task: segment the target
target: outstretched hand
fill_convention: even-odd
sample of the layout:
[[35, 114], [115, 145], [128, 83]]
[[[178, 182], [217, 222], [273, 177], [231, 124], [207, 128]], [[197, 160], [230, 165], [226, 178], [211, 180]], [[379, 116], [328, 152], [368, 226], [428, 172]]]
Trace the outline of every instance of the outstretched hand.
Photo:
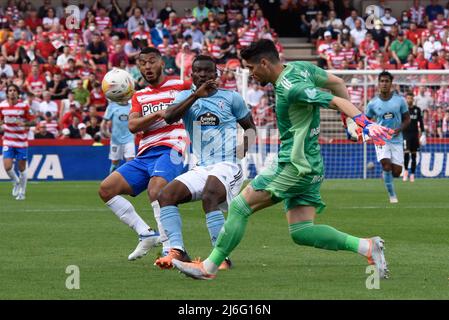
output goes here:
[[371, 138], [375, 145], [385, 145], [385, 140], [390, 140], [393, 136], [395, 134], [395, 130], [382, 126], [375, 122], [373, 122], [367, 118], [364, 114], [360, 114], [352, 119], [361, 127], [362, 131], [362, 138], [364, 134]]

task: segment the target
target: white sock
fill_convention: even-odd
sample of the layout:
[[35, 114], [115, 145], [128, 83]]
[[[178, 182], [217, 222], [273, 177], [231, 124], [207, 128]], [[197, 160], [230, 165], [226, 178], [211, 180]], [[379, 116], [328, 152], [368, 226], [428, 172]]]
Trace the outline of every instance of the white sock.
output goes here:
[[25, 194], [27, 182], [27, 171], [25, 168], [25, 170], [20, 172], [19, 177], [20, 184], [21, 186], [21, 190], [22, 194]]
[[126, 224], [131, 228], [139, 235], [150, 235], [151, 233], [149, 230], [150, 228], [143, 220], [138, 214], [132, 204], [122, 196], [117, 195], [108, 201], [106, 204], [115, 214], [122, 222]]
[[158, 229], [163, 247], [163, 252], [168, 252], [170, 248], [170, 243], [167, 235], [161, 223], [160, 216], [160, 206], [157, 200], [152, 202], [151, 203], [151, 207], [152, 206], [155, 219], [157, 223]]
[[19, 178], [15, 172], [14, 169], [10, 169], [12, 170], [7, 171], [7, 173], [11, 180], [15, 183], [19, 183]]
[[204, 269], [205, 269], [207, 273], [212, 274], [216, 274], [218, 271], [219, 266], [215, 265], [212, 261], [207, 258], [203, 263]]
[[369, 250], [371, 245], [371, 241], [372, 240], [368, 239], [361, 238], [359, 242], [358, 253], [366, 257], [367, 255], [368, 257]]

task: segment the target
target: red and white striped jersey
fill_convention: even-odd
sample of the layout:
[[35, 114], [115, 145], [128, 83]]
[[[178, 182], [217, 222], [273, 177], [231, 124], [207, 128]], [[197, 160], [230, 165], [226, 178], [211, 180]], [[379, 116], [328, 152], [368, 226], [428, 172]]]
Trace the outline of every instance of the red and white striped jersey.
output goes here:
[[220, 88], [221, 88], [232, 91], [237, 91], [238, 89], [237, 83], [236, 79], [224, 79], [221, 84]]
[[447, 22], [446, 20], [442, 20], [440, 23], [438, 20], [433, 20], [435, 21], [432, 21], [435, 28], [436, 29], [440, 31], [442, 31], [443, 30], [446, 25], [447, 27]]
[[[175, 99], [176, 94], [181, 91], [190, 89], [191, 84], [181, 80], [176, 77], [166, 77], [164, 81], [156, 87], [147, 86], [147, 88], [137, 91], [133, 96], [132, 101], [132, 105], [130, 113], [138, 112], [143, 116], [151, 114], [160, 110], [165, 110]], [[167, 146], [172, 148], [179, 152], [184, 152], [188, 138], [187, 134], [181, 121], [171, 124], [167, 124], [162, 118], [153, 123], [143, 132], [143, 136], [139, 143], [138, 156], [149, 148], [157, 146]]]
[[47, 131], [54, 135], [54, 137], [58, 137], [59, 133], [58, 128], [59, 130], [59, 125], [57, 121], [56, 120], [52, 120], [49, 122], [45, 121], [47, 120], [43, 120], [39, 122], [40, 127], [41, 126], [45, 125]]
[[109, 16], [102, 17], [96, 16], [95, 19], [96, 25], [98, 26], [98, 30], [101, 32], [108, 27], [110, 27], [112, 26], [112, 22]]
[[354, 61], [356, 57], [356, 53], [354, 49], [355, 48], [344, 48], [340, 51], [344, 54], [346, 60], [349, 61]]
[[332, 67], [335, 69], [341, 69], [342, 67], [343, 61], [344, 61], [346, 57], [344, 52], [340, 51], [341, 52], [337, 53], [334, 51], [330, 51], [328, 55], [328, 59], [331, 63]]
[[221, 47], [220, 46], [215, 44], [211, 44], [208, 49], [208, 50], [212, 57], [218, 59], [222, 57], [221, 51]]
[[149, 32], [145, 31], [141, 32], [142, 31], [137, 31], [133, 33], [132, 38], [132, 39], [147, 40], [150, 44], [151, 40], [151, 34]]
[[417, 8], [413, 6], [409, 10], [409, 15], [412, 21], [416, 22], [419, 25], [423, 22], [425, 13], [425, 8], [422, 6], [418, 6], [418, 8]]
[[170, 44], [167, 46], [166, 46], [162, 43], [157, 46], [157, 49], [160, 51], [161, 55], [167, 55], [172, 54], [170, 55], [175, 55], [176, 50], [175, 49], [174, 45]]
[[443, 103], [449, 104], [449, 88], [441, 88], [436, 91], [436, 101], [437, 105], [438, 105], [445, 104]]
[[27, 103], [22, 102], [18, 102], [16, 105], [10, 106], [7, 100], [0, 103], [0, 119], [3, 123], [4, 134], [3, 139], [3, 146], [13, 147], [18, 148], [24, 148], [28, 147], [28, 130], [24, 124], [27, 121], [31, 120], [30, 109]]
[[185, 17], [181, 18], [181, 21], [179, 22], [183, 25], [191, 24], [196, 21], [197, 21], [195, 17], [191, 16], [187, 17]]
[[[250, 45], [251, 43], [256, 41], [257, 39], [257, 30], [255, 29], [250, 29], [244, 32], [239, 30], [238, 34], [241, 34], [241, 36], [239, 39], [239, 43], [242, 47], [246, 47]], [[242, 34], [240, 33], [243, 32]]]
[[357, 106], [361, 105], [363, 100], [364, 89], [361, 87], [356, 87], [350, 86], [348, 89], [348, 91], [350, 98], [351, 103]]

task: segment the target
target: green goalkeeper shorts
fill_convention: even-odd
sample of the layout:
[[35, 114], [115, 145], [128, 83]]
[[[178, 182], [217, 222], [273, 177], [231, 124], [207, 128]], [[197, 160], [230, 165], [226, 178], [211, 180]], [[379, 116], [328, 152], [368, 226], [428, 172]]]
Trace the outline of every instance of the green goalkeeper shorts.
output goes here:
[[298, 172], [292, 163], [274, 163], [271, 167], [266, 169], [256, 176], [251, 183], [252, 188], [257, 191], [265, 191], [271, 194], [273, 203], [277, 203], [284, 200], [284, 206], [286, 211], [298, 206], [312, 206], [316, 208], [317, 213], [321, 213], [326, 205], [321, 199], [320, 190], [321, 184], [323, 180], [323, 175], [312, 175], [298, 176]]

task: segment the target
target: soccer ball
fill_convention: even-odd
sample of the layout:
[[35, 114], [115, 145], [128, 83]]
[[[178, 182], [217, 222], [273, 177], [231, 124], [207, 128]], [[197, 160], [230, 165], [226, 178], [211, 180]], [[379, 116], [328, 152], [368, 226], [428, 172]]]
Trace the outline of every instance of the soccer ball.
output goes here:
[[122, 103], [127, 103], [131, 98], [135, 92], [134, 80], [130, 74], [126, 71], [118, 68], [114, 68], [105, 75], [102, 81], [102, 89], [107, 99], [115, 102]]

